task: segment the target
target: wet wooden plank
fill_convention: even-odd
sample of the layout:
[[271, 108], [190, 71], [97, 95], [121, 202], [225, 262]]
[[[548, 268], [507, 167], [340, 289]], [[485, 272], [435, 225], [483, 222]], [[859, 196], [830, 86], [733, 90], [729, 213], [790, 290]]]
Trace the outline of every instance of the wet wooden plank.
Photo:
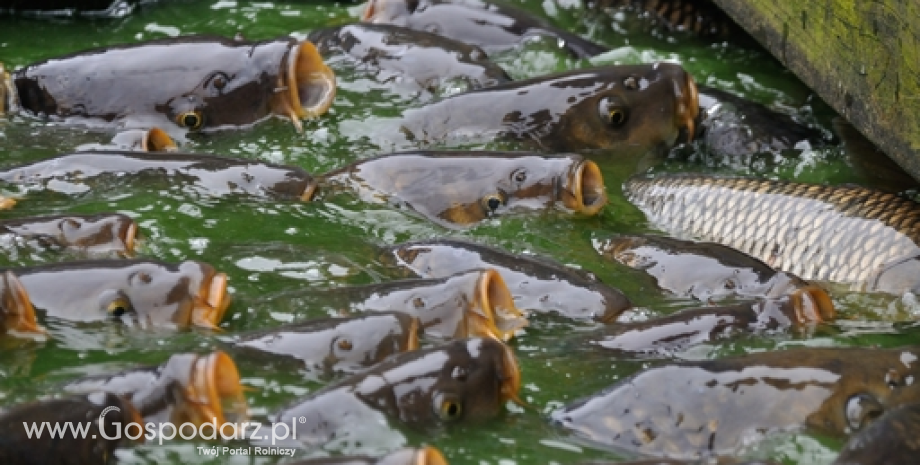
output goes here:
[[920, 0], [713, 0], [726, 12], [820, 96], [915, 178], [920, 181]]

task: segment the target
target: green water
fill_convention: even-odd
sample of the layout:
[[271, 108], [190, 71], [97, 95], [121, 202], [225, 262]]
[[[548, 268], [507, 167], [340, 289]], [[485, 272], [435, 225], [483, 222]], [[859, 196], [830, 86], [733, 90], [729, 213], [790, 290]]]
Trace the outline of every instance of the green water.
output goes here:
[[[340, 196], [309, 204], [272, 202], [258, 199], [213, 199], [162, 186], [125, 185], [115, 191], [72, 197], [40, 195], [1, 215], [13, 217], [66, 212], [120, 211], [137, 218], [146, 237], [138, 255], [172, 261], [191, 259], [208, 261], [229, 275], [234, 301], [222, 326], [225, 333], [278, 325], [310, 310], [288, 308], [270, 297], [285, 291], [377, 282], [393, 278], [396, 274], [377, 261], [372, 246], [447, 235], [471, 238], [515, 252], [533, 252], [593, 271], [606, 282], [622, 289], [648, 317], [697, 303], [665, 296], [639, 273], [600, 259], [591, 242], [614, 232], [648, 232], [644, 217], [621, 196], [620, 183], [650, 161], [618, 158], [615, 153], [591, 156], [602, 166], [612, 201], [596, 218], [573, 218], [559, 211], [496, 218], [466, 231], [449, 231], [402, 212]], [[574, 351], [563, 342], [568, 335], [591, 327], [548, 318], [537, 318], [513, 343], [523, 368], [523, 397], [533, 408], [514, 408], [487, 424], [456, 427], [427, 434], [405, 432], [409, 444], [435, 444], [454, 463], [563, 463], [620, 457], [579, 444], [545, 422], [544, 414], [561, 404], [593, 392], [657, 361], [649, 359], [614, 359], [606, 355]], [[257, 2], [220, 0], [173, 2], [147, 7], [124, 19], [100, 21], [0, 19], [0, 60], [10, 68], [84, 48], [191, 33], [242, 34], [250, 40], [290, 34], [301, 36], [313, 28], [355, 21], [357, 6], [313, 1]], [[803, 84], [764, 53], [725, 44], [714, 45], [679, 35], [650, 34], [630, 16], [598, 16], [548, 1], [527, 0], [522, 6], [615, 49], [594, 63], [633, 63], [664, 59], [682, 63], [698, 81], [795, 113], [827, 129], [832, 114]], [[62, 381], [142, 364], [158, 364], [179, 351], [207, 352], [217, 346], [219, 335], [201, 331], [144, 331], [113, 325], [80, 326], [45, 320], [52, 337], [45, 343], [6, 342], [0, 356], [0, 405], [10, 405], [55, 393]], [[286, 121], [274, 120], [245, 131], [193, 138], [184, 145], [187, 150], [227, 154], [298, 165], [317, 174], [390, 149], [374, 145], [373, 131], [402, 108], [421, 103], [417, 98], [384, 92], [385, 87], [339, 69], [340, 90], [330, 113], [307, 124], [300, 135]], [[720, 342], [692, 349], [678, 356], [693, 359], [799, 346], [893, 346], [909, 343], [916, 335], [896, 323], [915, 319], [920, 306], [910, 299], [838, 292], [833, 296], [842, 316], [835, 324], [792, 333]], [[832, 148], [787, 156], [763, 156], [718, 161], [697, 153], [658, 162], [654, 169], [738, 173], [814, 182], [865, 183], [866, 176], [851, 166], [841, 149]], [[0, 120], [0, 150], [7, 164], [40, 159], [88, 143], [107, 141], [112, 136], [46, 125], [14, 115]], [[321, 387], [326, 380], [305, 380], [302, 373], [241, 361], [238, 366], [246, 384], [254, 388], [247, 396], [254, 417], [265, 416], [294, 397]], [[789, 434], [752, 446], [744, 455], [796, 463], [828, 463], [841, 442], [803, 434]], [[275, 460], [243, 457], [212, 459], [199, 455], [196, 447], [211, 444], [173, 441], [163, 445], [144, 445], [117, 452], [123, 463], [270, 463]], [[537, 42], [520, 52], [495, 57], [516, 78], [590, 65]], [[44, 253], [19, 253], [0, 258], [5, 264], [16, 265], [62, 260], [61, 256]]]

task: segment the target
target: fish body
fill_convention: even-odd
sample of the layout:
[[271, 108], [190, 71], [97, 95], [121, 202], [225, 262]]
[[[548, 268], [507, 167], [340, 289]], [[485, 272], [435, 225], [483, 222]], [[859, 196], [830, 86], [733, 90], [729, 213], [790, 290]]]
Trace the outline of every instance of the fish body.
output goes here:
[[506, 71], [490, 60], [481, 48], [431, 33], [387, 24], [356, 23], [342, 26], [313, 30], [307, 37], [331, 65], [342, 56], [354, 62], [354, 68], [367, 70], [377, 81], [384, 82], [389, 86], [403, 86], [416, 92], [440, 94], [447, 88], [470, 90], [511, 81]]
[[181, 183], [189, 184], [210, 195], [217, 196], [240, 194], [281, 199], [310, 200], [317, 185], [315, 179], [300, 167], [273, 164], [255, 160], [203, 154], [179, 153], [153, 153], [126, 151], [87, 151], [60, 155], [55, 157], [0, 170], [0, 182], [45, 189], [54, 190], [57, 181], [92, 185], [97, 184], [113, 183], [118, 185], [131, 184], [138, 178], [168, 179], [170, 184]]
[[545, 209], [556, 204], [589, 216], [597, 213], [608, 200], [600, 168], [593, 162], [575, 154], [551, 157], [524, 152], [450, 151], [422, 151], [398, 153], [367, 159], [322, 175], [321, 183], [330, 189], [344, 189], [356, 192], [363, 200], [393, 204], [405, 207], [440, 225], [451, 228], [467, 227], [488, 218], [518, 209]]
[[714, 242], [734, 248], [761, 260], [771, 267], [794, 274], [806, 280], [830, 281], [848, 284], [855, 290], [895, 293], [920, 292], [920, 204], [891, 194], [856, 186], [828, 186], [769, 180], [691, 175], [671, 175], [652, 178], [631, 177], [624, 185], [624, 195], [644, 212], [653, 225], [675, 236]]
[[243, 355], [254, 352], [271, 355], [275, 358], [294, 358], [302, 361], [308, 369], [318, 367], [325, 371], [344, 372], [355, 372], [374, 365], [391, 354], [418, 349], [418, 319], [394, 311], [344, 318], [314, 319], [259, 331], [243, 333], [233, 342], [233, 347]]
[[749, 297], [780, 297], [809, 284], [793, 274], [777, 271], [760, 260], [730, 247], [711, 242], [697, 242], [656, 235], [616, 235], [596, 242], [595, 249], [603, 256], [635, 269], [639, 269], [654, 277], [661, 288], [681, 297], [688, 297], [704, 301], [732, 296]]
[[638, 322], [621, 323], [607, 326], [585, 336], [587, 343], [593, 347], [619, 352], [632, 353], [671, 354], [699, 344], [713, 342], [736, 334], [786, 331], [792, 328], [813, 325], [832, 320], [836, 313], [833, 303], [826, 292], [816, 287], [798, 289], [789, 295], [726, 306], [712, 306], [681, 310], [669, 315]]
[[557, 40], [560, 46], [574, 56], [583, 58], [590, 57], [606, 52], [609, 48], [592, 42], [568, 31], [554, 26], [548, 21], [522, 9], [506, 4], [476, 0], [370, 0], [362, 16], [362, 21], [374, 23], [393, 24], [436, 34], [480, 47], [488, 53], [505, 51], [520, 46], [524, 41], [538, 37], [545, 37]]
[[127, 215], [115, 213], [99, 213], [86, 215], [72, 214], [0, 220], [0, 238], [5, 242], [16, 244], [34, 244], [43, 248], [62, 249], [68, 248], [91, 253], [108, 253], [129, 254], [133, 252], [137, 233], [137, 223]]
[[404, 111], [400, 129], [407, 140], [418, 143], [471, 142], [498, 139], [507, 139], [534, 144], [544, 150], [567, 151], [600, 149], [641, 155], [650, 151], [671, 149], [682, 130], [691, 135], [699, 112], [695, 83], [680, 65], [666, 63], [611, 66], [565, 71], [456, 94], [419, 107]]
[[182, 328], [191, 325], [215, 329], [231, 300], [227, 292], [227, 277], [208, 264], [196, 261], [173, 263], [142, 259], [124, 260], [90, 260], [55, 263], [12, 269], [24, 286], [34, 307], [44, 311], [48, 316], [77, 321], [96, 321], [118, 319], [144, 326], [170, 326]]
[[207, 36], [185, 36], [87, 50], [31, 64], [10, 73], [7, 107], [38, 117], [92, 127], [148, 128], [154, 126], [200, 131], [248, 126], [274, 115], [290, 118], [299, 128], [300, 118], [317, 116], [329, 109], [335, 93], [334, 73], [324, 64], [312, 43], [286, 38], [254, 42]]
[[651, 368], [618, 382], [596, 394], [574, 402], [551, 413], [552, 420], [581, 438], [596, 444], [651, 456], [686, 459], [733, 454], [772, 433], [808, 429], [834, 435], [845, 435], [863, 428], [876, 416], [889, 409], [920, 401], [920, 385], [914, 382], [920, 372], [920, 352], [915, 348], [884, 349], [842, 348], [804, 348], [791, 350], [763, 352], [714, 360], [674, 363]]
[[487, 420], [499, 414], [508, 400], [516, 400], [520, 385], [520, 372], [512, 350], [500, 341], [492, 338], [457, 340], [441, 346], [398, 354], [363, 372], [293, 402], [274, 415], [274, 422], [290, 424], [293, 418], [298, 421], [295, 439], [304, 444], [314, 446], [323, 444], [334, 438], [338, 441], [347, 441], [354, 430], [364, 427], [377, 428], [392, 424], [400, 424], [414, 429], [427, 430], [443, 425]]
[[187, 421], [196, 426], [214, 422], [219, 426], [225, 423], [245, 421], [248, 414], [247, 406], [236, 365], [230, 357], [221, 351], [205, 355], [187, 353], [175, 354], [160, 366], [142, 366], [112, 374], [96, 375], [71, 382], [64, 386], [64, 391], [77, 394], [99, 392], [122, 396], [129, 399], [146, 422], [169, 422], [178, 427]]
[[498, 248], [457, 239], [432, 239], [399, 244], [385, 248], [385, 260], [394, 262], [398, 266], [409, 270], [423, 278], [438, 278], [478, 268], [494, 268], [501, 274], [511, 293], [518, 308], [540, 312], [554, 312], [575, 319], [592, 319], [605, 323], [611, 323], [623, 312], [633, 306], [622, 292], [601, 282], [591, 274], [565, 266], [542, 257], [510, 253]]
[[[0, 462], [7, 464], [27, 465], [64, 464], [103, 464], [116, 463], [114, 452], [116, 448], [128, 445], [130, 441], [121, 433], [130, 424], [137, 424], [130, 429], [133, 433], [137, 427], [143, 427], [143, 422], [132, 404], [121, 396], [103, 393], [94, 393], [88, 395], [42, 400], [15, 406], [0, 414]], [[88, 426], [85, 434], [61, 434], [56, 437], [47, 432], [39, 437], [33, 437], [23, 425], [27, 423], [38, 425], [72, 425], [76, 427]]]

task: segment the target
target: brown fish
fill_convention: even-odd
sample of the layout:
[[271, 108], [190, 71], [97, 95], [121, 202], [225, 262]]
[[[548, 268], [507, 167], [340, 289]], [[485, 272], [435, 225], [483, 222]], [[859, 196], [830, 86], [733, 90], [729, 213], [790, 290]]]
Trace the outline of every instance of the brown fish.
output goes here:
[[15, 335], [19, 333], [26, 334], [46, 334], [45, 329], [38, 325], [32, 303], [25, 288], [16, 276], [11, 271], [5, 271], [0, 278], [0, 323], [2, 332]]
[[329, 108], [336, 93], [334, 73], [325, 65], [312, 43], [286, 38], [254, 42], [207, 36], [184, 36], [87, 50], [31, 64], [14, 71], [3, 82], [4, 108], [38, 117], [86, 126], [121, 127], [177, 127], [193, 131], [203, 131], [248, 126], [273, 115], [288, 118], [301, 130], [300, 118], [320, 116]]
[[325, 189], [347, 189], [357, 192], [362, 199], [404, 206], [443, 226], [454, 228], [468, 226], [513, 209], [535, 209], [558, 205], [585, 215], [595, 215], [608, 200], [600, 169], [595, 163], [575, 154], [553, 157], [525, 152], [458, 151], [420, 151], [389, 154], [360, 161], [320, 176]]
[[829, 434], [844, 435], [861, 429], [882, 412], [902, 405], [920, 402], [920, 385], [914, 381], [920, 376], [920, 351], [916, 348], [883, 349], [871, 348], [804, 348], [790, 350], [755, 353], [743, 356], [704, 361], [673, 363], [648, 369], [615, 384], [594, 395], [574, 402], [552, 413], [552, 420], [576, 435], [598, 445], [654, 456], [685, 459], [737, 453], [740, 448], [772, 433], [807, 428]]
[[34, 244], [46, 248], [68, 248], [91, 253], [104, 253], [115, 252], [121, 254], [131, 254], [134, 249], [138, 228], [136, 222], [127, 215], [115, 213], [99, 213], [90, 215], [71, 214], [0, 220], [0, 237], [9, 238], [16, 243]]

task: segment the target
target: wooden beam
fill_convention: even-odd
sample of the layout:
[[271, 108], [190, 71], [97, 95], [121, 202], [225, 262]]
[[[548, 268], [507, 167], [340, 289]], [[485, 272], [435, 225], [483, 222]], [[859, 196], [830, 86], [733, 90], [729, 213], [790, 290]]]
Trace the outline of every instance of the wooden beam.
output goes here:
[[920, 0], [713, 0], [717, 4], [815, 92], [916, 179], [920, 181]]

